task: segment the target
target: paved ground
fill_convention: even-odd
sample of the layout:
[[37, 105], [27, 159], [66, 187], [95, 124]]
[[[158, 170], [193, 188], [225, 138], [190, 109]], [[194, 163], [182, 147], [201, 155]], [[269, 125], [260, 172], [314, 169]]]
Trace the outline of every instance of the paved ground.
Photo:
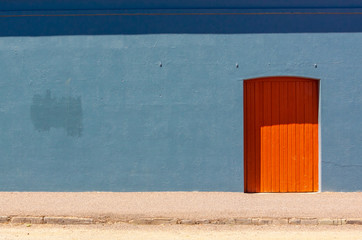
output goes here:
[[18, 225], [0, 224], [0, 240], [39, 240], [43, 239], [52, 240], [88, 240], [111, 239], [127, 239], [167, 240], [171, 239], [178, 240], [184, 239], [193, 240], [207, 239], [208, 240], [224, 240], [228, 239], [233, 240], [241, 239], [246, 240], [261, 240], [270, 239], [287, 240], [291, 239], [296, 240], [326, 240], [335, 239], [362, 240], [362, 226], [358, 225], [328, 226], [259, 226], [213, 225], [194, 225], [190, 226], [184, 225], [160, 225], [154, 226], [122, 224], [103, 225], [73, 226], [33, 225]]
[[362, 193], [327, 193], [305, 194], [255, 194], [212, 192], [158, 192], [124, 193], [95, 192], [73, 193], [5, 192], [0, 192], [0, 216], [68, 216], [100, 218], [99, 217], [130, 219], [140, 217], [171, 217], [189, 219], [209, 219], [239, 217], [299, 217], [328, 218], [362, 218]]

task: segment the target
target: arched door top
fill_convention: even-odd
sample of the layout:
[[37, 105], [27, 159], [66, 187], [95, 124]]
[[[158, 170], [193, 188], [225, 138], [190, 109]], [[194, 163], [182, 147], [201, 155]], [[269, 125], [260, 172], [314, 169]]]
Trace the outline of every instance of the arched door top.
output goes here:
[[311, 78], [296, 76], [268, 76], [264, 77], [260, 77], [254, 78], [244, 79], [244, 81], [263, 82], [277, 82], [275, 81], [284, 82], [310, 82], [319, 81], [319, 79]]

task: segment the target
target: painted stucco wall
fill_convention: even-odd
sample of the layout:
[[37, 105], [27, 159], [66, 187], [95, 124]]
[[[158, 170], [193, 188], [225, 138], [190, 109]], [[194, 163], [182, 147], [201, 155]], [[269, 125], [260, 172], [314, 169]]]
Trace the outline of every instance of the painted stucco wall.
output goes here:
[[[236, 22], [229, 32], [199, 32], [204, 25], [207, 29], [208, 23], [188, 19], [187, 23], [199, 23], [198, 27], [182, 26], [175, 32], [160, 32], [157, 23], [163, 24], [170, 17], [164, 16], [153, 19], [154, 29], [112, 34], [92, 29], [90, 26], [99, 24], [97, 17], [87, 16], [80, 19], [72, 17], [37, 17], [27, 18], [15, 17], [0, 20], [0, 25], [9, 27], [0, 29], [0, 184], [0, 191], [243, 191], [243, 79], [256, 77], [285, 75], [308, 77], [320, 79], [320, 112], [322, 172], [322, 191], [362, 191], [362, 125], [361, 121], [362, 93], [362, 34], [352, 25], [347, 33], [338, 29], [334, 32], [326, 32], [315, 29], [311, 32], [303, 31], [285, 32], [270, 27], [252, 34]], [[72, 23], [87, 22], [86, 27], [69, 32], [73, 27], [64, 25], [68, 20]], [[145, 19], [127, 16], [127, 20], [135, 25], [145, 23]], [[120, 21], [104, 28], [117, 31]], [[224, 17], [215, 16], [221, 27]], [[58, 29], [49, 28], [53, 22], [57, 26], [65, 26]], [[23, 22], [32, 28], [25, 29]], [[284, 22], [284, 29], [291, 29]], [[34, 25], [42, 19], [42, 24]], [[166, 27], [173, 28], [169, 22]], [[239, 16], [250, 20], [248, 16]]]

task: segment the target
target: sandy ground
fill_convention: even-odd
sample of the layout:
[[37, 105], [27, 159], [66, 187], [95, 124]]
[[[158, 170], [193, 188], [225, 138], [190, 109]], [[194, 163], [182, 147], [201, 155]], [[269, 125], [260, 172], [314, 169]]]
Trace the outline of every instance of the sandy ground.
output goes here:
[[27, 225], [18, 225], [0, 224], [0, 240], [46, 240], [92, 240], [115, 239], [120, 240], [125, 239], [129, 240], [134, 239], [160, 240], [167, 239], [182, 240], [186, 239], [191, 240], [198, 240], [203, 239], [212, 240], [241, 239], [246, 240], [250, 239], [255, 240], [276, 239], [280, 240], [287, 239], [299, 240], [303, 239], [314, 240], [312, 239], [324, 240], [339, 239], [358, 240], [362, 240], [362, 226], [264, 226], [234, 226], [196, 225], [192, 226], [178, 225], [145, 226], [124, 224], [77, 226]]
[[71, 193], [61, 192], [0, 192], [0, 216], [18, 215], [49, 216], [105, 217], [124, 218], [151, 217], [168, 217], [197, 219], [210, 218], [208, 219], [235, 217], [289, 217], [342, 218], [362, 218], [362, 193], [332, 193], [302, 194], [252, 194], [221, 192], [150, 192], [128, 193], [96, 192]]

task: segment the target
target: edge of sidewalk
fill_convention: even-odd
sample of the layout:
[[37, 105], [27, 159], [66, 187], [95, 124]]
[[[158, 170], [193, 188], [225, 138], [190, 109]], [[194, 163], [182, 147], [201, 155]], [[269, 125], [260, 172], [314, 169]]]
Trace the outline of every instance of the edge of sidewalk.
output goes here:
[[262, 217], [252, 218], [232, 218], [210, 219], [186, 219], [162, 217], [154, 218], [143, 218], [125, 219], [105, 217], [101, 218], [90, 218], [67, 216], [62, 217], [56, 216], [0, 216], [0, 224], [46, 224], [69, 225], [84, 225], [104, 223], [124, 223], [140, 225], [157, 225], [174, 224], [195, 225], [199, 224], [236, 225], [347, 225], [362, 225], [362, 218], [350, 218], [346, 219], [342, 218], [300, 218], [296, 217], [292, 218], [266, 218]]

